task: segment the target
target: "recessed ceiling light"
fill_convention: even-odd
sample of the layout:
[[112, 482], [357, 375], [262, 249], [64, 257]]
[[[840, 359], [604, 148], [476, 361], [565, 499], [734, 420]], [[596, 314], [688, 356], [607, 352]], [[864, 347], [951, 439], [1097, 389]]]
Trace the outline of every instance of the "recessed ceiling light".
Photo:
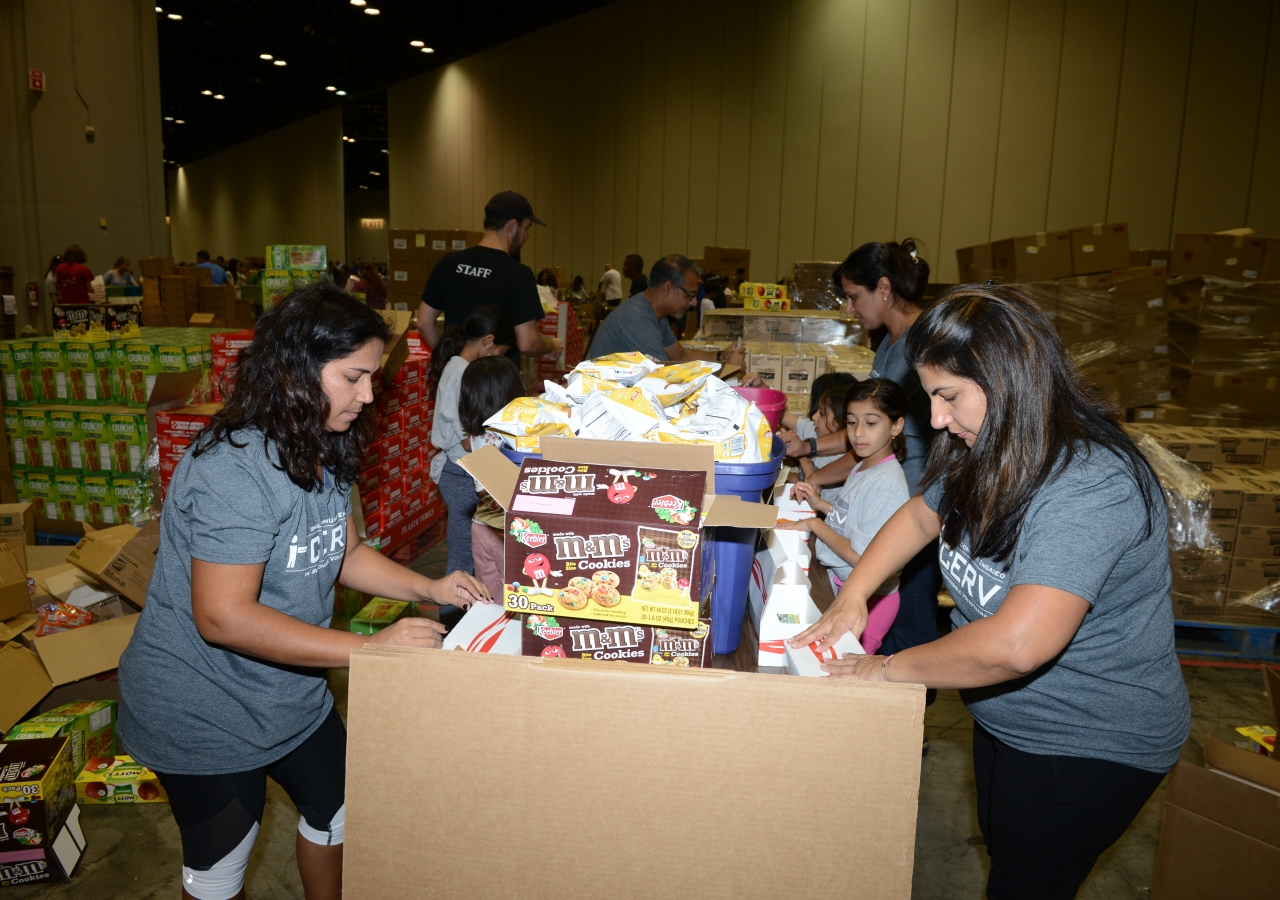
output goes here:
[[224, 100], [225, 96], [221, 94], [216, 94], [215, 96], [214, 94], [214, 99], [219, 100]]
[[204, 90], [200, 93], [205, 96], [212, 96], [213, 92], [209, 90]]
[[367, 185], [359, 185], [360, 190], [361, 189], [365, 189], [365, 190], [369, 189]]
[[183, 17], [179, 14], [173, 13], [169, 13], [167, 16], [168, 19], [175, 21], [180, 21]]
[[164, 9], [156, 5], [155, 10], [158, 13], [163, 13]]
[[380, 151], [384, 154], [388, 154], [388, 149], [384, 148]]
[[185, 120], [179, 119], [175, 119], [177, 120], [174, 120], [176, 124], [185, 124]]
[[274, 58], [272, 54], [268, 53], [262, 53], [259, 58], [263, 60], [267, 60], [269, 61]]
[[324, 89], [327, 91], [335, 91], [338, 89], [334, 86], [328, 86]]
[[423, 47], [421, 50], [422, 53], [431, 54], [435, 52], [433, 47]]
[[287, 65], [286, 61], [280, 59], [276, 59], [273, 64], [279, 67], [283, 67]]
[[165, 116], [164, 119], [166, 121], [174, 121], [173, 117], [169, 116]]
[[344, 90], [340, 90], [336, 91], [336, 96], [346, 96], [347, 94], [348, 93]]
[[420, 48], [424, 46], [424, 42], [418, 40], [414, 40], [410, 42], [410, 46], [417, 48]]
[[369, 7], [364, 9], [364, 13], [368, 15], [376, 16], [380, 14], [380, 10], [376, 8]]
[[380, 177], [381, 173], [376, 171], [375, 171], [370, 170], [369, 174], [376, 177]]
[[366, 4], [366, 0], [350, 0], [351, 5], [358, 7], [364, 7]]

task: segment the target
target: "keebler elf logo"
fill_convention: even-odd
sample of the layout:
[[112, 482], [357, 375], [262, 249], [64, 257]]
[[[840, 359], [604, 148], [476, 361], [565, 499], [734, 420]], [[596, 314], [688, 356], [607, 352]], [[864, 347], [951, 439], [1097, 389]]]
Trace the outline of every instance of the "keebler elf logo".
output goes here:
[[517, 517], [512, 520], [509, 530], [511, 535], [520, 543], [532, 548], [544, 546], [547, 542], [547, 536], [536, 522]]
[[541, 639], [548, 641], [560, 640], [564, 633], [564, 627], [559, 625], [555, 617], [536, 615], [528, 615], [526, 619], [526, 627]]
[[651, 502], [651, 506], [661, 520], [675, 524], [687, 525], [693, 522], [698, 513], [697, 508], [681, 498], [669, 494], [654, 498]]

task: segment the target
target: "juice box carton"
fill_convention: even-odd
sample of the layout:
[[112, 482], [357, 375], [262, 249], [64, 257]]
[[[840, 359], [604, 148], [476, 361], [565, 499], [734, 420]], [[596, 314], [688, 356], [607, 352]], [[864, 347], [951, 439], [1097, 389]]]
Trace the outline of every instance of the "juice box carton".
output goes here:
[[90, 758], [77, 777], [75, 784], [76, 802], [81, 805], [96, 805], [168, 802], [168, 797], [155, 772], [135, 761], [128, 755], [99, 754]]
[[58, 340], [36, 341], [36, 359], [40, 401], [45, 404], [66, 404], [68, 397], [66, 362], [63, 342]]
[[50, 468], [54, 467], [53, 444], [54, 436], [49, 411], [41, 409], [26, 408], [22, 409], [22, 428], [25, 447], [26, 465], [30, 467], [41, 467]]
[[82, 442], [77, 413], [72, 408], [49, 410], [50, 428], [53, 434], [53, 448], [54, 468], [61, 471], [78, 472], [83, 468], [83, 457]]
[[116, 743], [114, 729], [116, 718], [117, 704], [115, 700], [74, 701], [33, 717], [13, 727], [5, 737], [6, 741], [46, 738], [64, 736], [70, 739], [72, 763], [75, 770], [79, 771], [91, 757], [114, 754]]
[[380, 597], [375, 597], [351, 619], [350, 626], [351, 633], [372, 635], [393, 624], [408, 613], [409, 603]]
[[12, 374], [14, 381], [14, 394], [18, 405], [29, 405], [39, 402], [39, 394], [38, 377], [36, 369], [36, 345], [34, 341], [24, 340], [6, 341], [12, 361], [12, 370], [5, 368], [4, 373], [7, 399], [9, 379]]
[[116, 473], [136, 473], [141, 471], [143, 453], [147, 437], [145, 413], [110, 413], [107, 420], [110, 431], [111, 445], [110, 450], [111, 470]]
[[20, 468], [25, 469], [27, 463], [21, 410], [14, 406], [6, 405], [2, 408], [7, 440], [7, 451], [10, 469]]
[[0, 742], [0, 804], [6, 812], [0, 830], [0, 886], [37, 883], [70, 876], [85, 847], [84, 835], [79, 823], [79, 809], [75, 802], [75, 770], [72, 764], [71, 742], [66, 736]]
[[86, 517], [86, 499], [80, 474], [56, 472], [53, 477], [54, 489], [57, 495], [57, 519], [63, 521], [84, 521]]
[[81, 469], [85, 472], [110, 472], [112, 468], [111, 450], [112, 440], [108, 413], [83, 410], [75, 411], [81, 447]]

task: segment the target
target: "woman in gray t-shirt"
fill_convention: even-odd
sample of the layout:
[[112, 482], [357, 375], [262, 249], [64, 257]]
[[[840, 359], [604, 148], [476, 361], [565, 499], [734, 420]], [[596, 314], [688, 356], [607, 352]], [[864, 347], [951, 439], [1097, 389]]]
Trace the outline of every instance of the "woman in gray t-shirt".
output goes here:
[[231, 396], [178, 464], [163, 508], [160, 543], [146, 604], [119, 667], [121, 694], [118, 729], [125, 751], [158, 773], [183, 837], [183, 894], [200, 899], [237, 896], [262, 815], [268, 775], [284, 787], [300, 812], [297, 860], [304, 885], [336, 897], [340, 889], [344, 811], [345, 733], [327, 686], [327, 669], [348, 666], [351, 651], [367, 643], [439, 648], [443, 627], [428, 618], [407, 618], [370, 637], [329, 629], [336, 580], [357, 590], [397, 599], [462, 605], [490, 598], [484, 586], [463, 572], [435, 582], [395, 563], [361, 542], [353, 523], [349, 490], [377, 428], [373, 386], [389, 331], [382, 317], [330, 283], [302, 287], [258, 321], [253, 342], [241, 354]]
[[988, 896], [1073, 897], [1100, 854], [1118, 839], [1174, 763], [1190, 730], [1190, 706], [1174, 647], [1166, 506], [1156, 476], [1120, 426], [1119, 411], [1083, 383], [1046, 314], [1016, 287], [964, 286], [948, 290], [916, 321], [907, 340], [907, 356], [932, 404], [932, 427], [950, 432], [935, 443], [923, 478], [929, 487], [902, 507], [875, 536], [826, 616], [792, 643], [832, 642], [848, 630], [860, 634], [867, 620], [866, 601], [883, 579], [936, 539], [943, 577], [956, 604], [949, 636], [886, 656], [846, 657], [823, 668], [836, 675], [958, 689], [975, 720], [974, 757], [979, 822], [991, 860]]

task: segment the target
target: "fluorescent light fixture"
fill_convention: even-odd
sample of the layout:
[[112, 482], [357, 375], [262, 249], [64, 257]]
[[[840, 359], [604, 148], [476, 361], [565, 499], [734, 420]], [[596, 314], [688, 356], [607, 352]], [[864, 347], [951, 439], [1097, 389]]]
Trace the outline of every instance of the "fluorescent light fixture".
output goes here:
[[200, 92], [204, 96], [212, 96], [213, 92], [209, 90], [204, 90]]
[[259, 59], [270, 61], [274, 58], [272, 54], [268, 53], [261, 53]]
[[336, 91], [336, 96], [346, 96], [347, 94], [348, 93], [344, 90], [340, 90]]
[[179, 21], [183, 18], [180, 14], [174, 13], [169, 13], [167, 16], [168, 19], [175, 21]]
[[417, 48], [420, 48], [424, 46], [424, 41], [414, 40], [410, 42], [410, 46]]
[[427, 54], [431, 54], [435, 52], [433, 47], [423, 47], [420, 52]]
[[287, 65], [286, 61], [280, 59], [276, 59], [273, 64], [279, 67], [283, 67]]
[[214, 94], [214, 99], [219, 100], [224, 100], [226, 97], [222, 94], [216, 94], [215, 96]]

